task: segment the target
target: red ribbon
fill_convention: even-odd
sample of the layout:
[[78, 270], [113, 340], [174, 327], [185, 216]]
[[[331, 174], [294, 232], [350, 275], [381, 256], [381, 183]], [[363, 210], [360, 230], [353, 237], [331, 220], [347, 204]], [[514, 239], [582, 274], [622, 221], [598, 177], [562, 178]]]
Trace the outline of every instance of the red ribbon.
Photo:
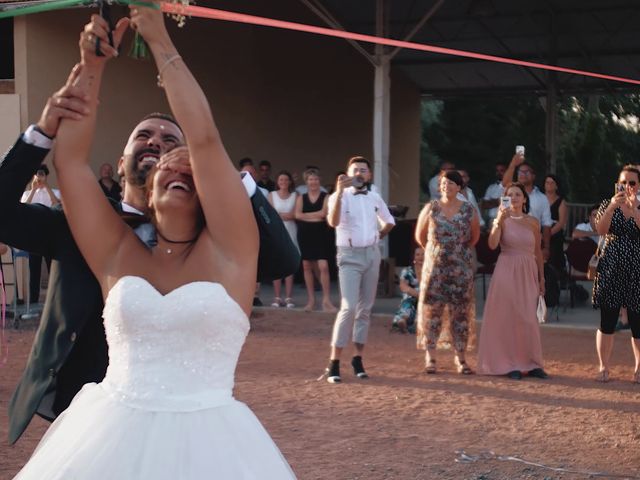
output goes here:
[[166, 13], [256, 25], [310, 33], [327, 36], [354, 40], [358, 41], [408, 49], [461, 57], [471, 58], [494, 62], [545, 70], [590, 77], [626, 83], [640, 85], [640, 80], [597, 73], [575, 69], [484, 54], [417, 43], [395, 40], [387, 38], [361, 34], [297, 23], [202, 7], [192, 6], [185, 6], [181, 4], [163, 2], [161, 8]]

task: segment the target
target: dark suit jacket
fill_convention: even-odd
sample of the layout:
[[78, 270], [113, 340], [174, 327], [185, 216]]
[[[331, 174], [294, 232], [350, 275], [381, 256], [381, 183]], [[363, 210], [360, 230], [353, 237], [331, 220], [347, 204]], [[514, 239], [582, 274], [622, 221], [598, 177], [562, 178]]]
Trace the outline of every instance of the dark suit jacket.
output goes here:
[[[49, 151], [27, 144], [20, 138], [4, 158], [0, 166], [0, 241], [17, 248], [42, 255], [52, 259], [47, 295], [39, 326], [25, 370], [9, 405], [9, 441], [14, 444], [26, 428], [35, 412], [51, 421], [67, 407], [74, 396], [85, 383], [102, 381], [108, 362], [108, 352], [102, 320], [103, 299], [99, 285], [83, 258], [73, 239], [62, 210], [37, 204], [22, 204], [20, 199], [25, 187]], [[261, 242], [258, 271], [260, 281], [281, 278], [296, 271], [299, 265], [300, 258], [279, 216], [258, 190], [251, 198], [259, 229]]]

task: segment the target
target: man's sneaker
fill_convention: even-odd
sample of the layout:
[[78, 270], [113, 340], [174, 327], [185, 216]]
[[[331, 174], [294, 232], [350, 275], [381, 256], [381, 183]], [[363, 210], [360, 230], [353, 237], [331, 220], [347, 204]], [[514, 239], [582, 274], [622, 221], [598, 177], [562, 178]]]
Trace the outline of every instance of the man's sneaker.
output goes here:
[[365, 371], [364, 366], [363, 368], [362, 357], [360, 356], [354, 356], [352, 359], [351, 364], [354, 370], [354, 374], [359, 378], [361, 379], [368, 378], [368, 374]]
[[253, 306], [260, 307], [261, 307], [264, 305], [258, 296], [254, 296], [253, 301]]
[[329, 364], [325, 371], [325, 375], [328, 383], [341, 383], [340, 370], [340, 364], [339, 360], [330, 360]]

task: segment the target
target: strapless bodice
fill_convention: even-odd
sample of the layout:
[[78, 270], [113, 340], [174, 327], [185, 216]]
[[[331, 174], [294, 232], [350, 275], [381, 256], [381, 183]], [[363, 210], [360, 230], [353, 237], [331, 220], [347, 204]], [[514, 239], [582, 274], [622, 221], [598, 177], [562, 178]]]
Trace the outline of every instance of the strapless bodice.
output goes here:
[[109, 365], [102, 386], [121, 401], [137, 408], [162, 411], [190, 411], [217, 406], [233, 401], [232, 393], [235, 369], [241, 348], [249, 330], [249, 322], [245, 313], [220, 284], [211, 282], [192, 282], [179, 287], [165, 295], [160, 294], [144, 277], [126, 276], [119, 279], [107, 295], [103, 315], [109, 350]]

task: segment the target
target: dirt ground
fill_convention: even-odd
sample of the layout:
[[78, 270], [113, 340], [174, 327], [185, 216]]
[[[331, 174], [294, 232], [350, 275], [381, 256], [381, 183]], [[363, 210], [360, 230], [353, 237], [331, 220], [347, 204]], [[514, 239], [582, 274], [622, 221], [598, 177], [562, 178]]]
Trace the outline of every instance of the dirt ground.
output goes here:
[[[451, 352], [440, 353], [438, 375], [423, 375], [423, 354], [415, 349], [413, 336], [388, 332], [389, 317], [375, 317], [364, 362], [372, 378], [359, 381], [343, 366], [343, 384], [333, 385], [317, 380], [325, 366], [333, 317], [326, 314], [262, 310], [252, 317], [252, 328], [237, 369], [236, 398], [247, 403], [267, 428], [300, 479], [471, 479], [475, 480], [532, 479], [640, 478], [640, 385], [631, 384], [633, 359], [627, 331], [616, 338], [611, 382], [603, 385], [593, 381], [596, 362], [593, 332], [543, 327], [543, 343], [547, 370], [553, 378], [544, 380], [526, 378], [519, 382], [502, 377], [462, 376], [455, 373]], [[16, 446], [7, 445], [7, 404], [26, 359], [33, 338], [34, 330], [8, 331], [10, 362], [0, 370], [0, 479], [10, 479], [29, 457], [48, 424], [36, 418]], [[474, 365], [475, 351], [469, 355], [469, 364]], [[346, 350], [344, 359], [347, 366], [350, 355]]]

